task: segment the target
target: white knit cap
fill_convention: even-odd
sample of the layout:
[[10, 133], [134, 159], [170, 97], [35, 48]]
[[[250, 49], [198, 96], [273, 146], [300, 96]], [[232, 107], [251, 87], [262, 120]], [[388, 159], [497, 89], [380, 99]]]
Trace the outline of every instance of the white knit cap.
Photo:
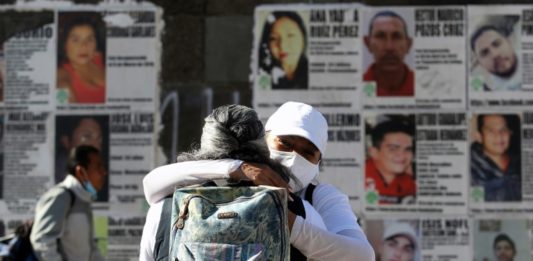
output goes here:
[[413, 227], [409, 224], [401, 222], [394, 222], [392, 223], [386, 224], [384, 231], [383, 238], [385, 240], [397, 236], [404, 236], [408, 238], [412, 243], [416, 250], [418, 246], [416, 233]]
[[265, 126], [265, 131], [270, 131], [270, 133], [277, 136], [284, 135], [296, 135], [307, 139], [313, 143], [318, 148], [322, 155], [325, 153], [328, 136], [328, 125], [326, 120], [322, 114], [311, 106], [303, 103], [290, 101], [280, 106], [269, 118]]

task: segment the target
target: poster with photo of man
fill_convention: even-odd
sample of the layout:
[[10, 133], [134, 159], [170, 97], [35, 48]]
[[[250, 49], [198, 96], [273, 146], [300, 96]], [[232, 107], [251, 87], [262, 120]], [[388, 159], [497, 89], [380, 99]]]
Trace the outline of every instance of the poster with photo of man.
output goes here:
[[404, 261], [420, 261], [420, 253], [422, 246], [419, 220], [413, 219], [405, 220], [385, 219], [381, 220], [377, 219], [365, 220], [365, 228], [367, 237], [375, 251], [376, 255], [376, 260], [387, 261], [399, 260]]
[[473, 223], [473, 260], [480, 261], [486, 260], [505, 261], [527, 261], [531, 260], [531, 233], [527, 233], [531, 230], [531, 221], [522, 219], [476, 219]]
[[520, 91], [522, 88], [522, 69], [520, 51], [521, 49], [519, 35], [520, 15], [486, 15], [478, 18], [479, 20], [470, 32], [469, 45], [472, 63], [471, 68], [473, 76], [482, 81], [480, 86], [474, 81], [472, 87], [475, 91], [491, 92], [508, 91]]
[[521, 136], [520, 119], [518, 114], [485, 113], [474, 115], [471, 125], [474, 139], [471, 144], [470, 159], [470, 181], [472, 187], [482, 192], [479, 198], [486, 202], [519, 202], [522, 198], [521, 165]]
[[368, 21], [368, 31], [364, 38], [364, 43], [368, 52], [363, 56], [366, 69], [363, 75], [363, 82], [375, 82], [375, 95], [378, 97], [413, 97], [414, 93], [414, 85], [413, 54], [412, 50], [413, 42], [413, 23], [412, 19], [406, 20], [404, 16], [412, 18], [412, 10], [404, 10], [391, 9], [389, 10], [381, 10], [374, 13]]
[[[99, 150], [102, 157], [104, 167], [107, 172], [109, 171], [109, 115], [57, 115], [55, 126], [56, 131], [55, 136], [55, 182], [59, 183], [69, 174], [67, 171], [67, 159], [73, 148], [82, 145], [89, 145], [94, 147]], [[109, 198], [109, 176], [106, 174], [103, 188], [98, 191], [96, 202], [107, 202]]]
[[529, 47], [533, 32], [533, 8], [526, 6], [515, 5], [511, 6], [468, 6], [468, 26], [467, 49], [469, 54], [468, 77], [469, 105], [476, 108], [503, 107], [518, 107], [531, 105], [533, 101], [533, 78], [528, 77], [533, 71], [529, 66], [527, 58], [530, 54]]
[[[406, 115], [400, 114], [380, 114], [373, 117], [367, 117], [365, 124], [367, 140], [367, 158], [365, 162], [365, 175], [364, 182], [367, 195], [367, 203], [372, 204], [385, 205], [406, 204], [411, 205], [416, 202], [416, 194], [417, 190], [416, 179], [416, 169], [414, 161], [415, 155], [415, 118], [413, 114]], [[369, 195], [374, 195], [375, 200], [369, 200]]]
[[457, 111], [453, 112], [411, 112], [401, 113], [397, 112], [364, 112], [364, 121], [366, 157], [364, 169], [366, 174], [363, 181], [365, 188], [364, 200], [366, 204], [364, 208], [365, 212], [375, 214], [398, 213], [438, 213], [467, 214], [468, 188], [467, 184], [468, 126], [466, 122], [466, 113]]
[[399, 261], [444, 260], [455, 261], [472, 260], [471, 253], [472, 248], [471, 243], [471, 223], [466, 216], [457, 215], [452, 218], [442, 217], [427, 217], [421, 216], [406, 218], [391, 218], [389, 217], [381, 219], [373, 218], [365, 219], [364, 224], [365, 233], [376, 254], [376, 260], [383, 261]]
[[531, 130], [533, 123], [531, 112], [520, 111], [483, 110], [471, 114], [469, 125], [470, 154], [469, 175], [469, 209], [471, 213], [478, 215], [488, 215], [492, 213], [498, 213], [503, 216], [514, 216], [521, 213], [528, 213], [533, 210], [533, 206], [530, 201], [529, 181], [527, 177], [531, 170], [530, 162], [531, 157], [529, 144], [532, 139]]
[[363, 83], [364, 109], [401, 109], [424, 108], [465, 108], [465, 90], [464, 82], [460, 80], [460, 75], [465, 75], [464, 68], [465, 61], [464, 42], [464, 33], [465, 8], [460, 6], [445, 6], [441, 7], [375, 7], [365, 9], [363, 28], [364, 37], [363, 64]]

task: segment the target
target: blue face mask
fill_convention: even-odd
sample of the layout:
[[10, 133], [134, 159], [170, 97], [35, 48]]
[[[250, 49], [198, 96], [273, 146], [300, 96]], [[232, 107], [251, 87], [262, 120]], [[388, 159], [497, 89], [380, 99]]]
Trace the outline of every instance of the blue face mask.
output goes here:
[[86, 179], [85, 183], [84, 181], [84, 186], [86, 190], [90, 193], [92, 201], [97, 199], [97, 191], [89, 180], [88, 177], [87, 173], [84, 169], [83, 172]]

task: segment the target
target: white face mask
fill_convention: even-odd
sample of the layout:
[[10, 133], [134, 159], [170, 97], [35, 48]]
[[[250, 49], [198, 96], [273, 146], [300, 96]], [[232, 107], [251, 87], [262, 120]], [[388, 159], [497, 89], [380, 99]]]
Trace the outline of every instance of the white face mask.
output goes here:
[[296, 178], [298, 178], [301, 183], [301, 186], [298, 186], [291, 178], [289, 184], [296, 193], [309, 185], [313, 179], [317, 177], [319, 173], [319, 165], [310, 162], [299, 154], [295, 152], [289, 152], [274, 150], [270, 149], [270, 158], [279, 162], [286, 167], [289, 168]]

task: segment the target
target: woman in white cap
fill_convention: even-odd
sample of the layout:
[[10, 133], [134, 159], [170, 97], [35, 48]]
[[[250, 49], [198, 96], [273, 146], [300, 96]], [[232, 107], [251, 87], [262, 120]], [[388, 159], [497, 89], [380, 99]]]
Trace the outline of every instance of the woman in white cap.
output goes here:
[[159, 201], [167, 195], [172, 194], [175, 188], [199, 183], [209, 180], [225, 178], [235, 180], [247, 179], [258, 185], [270, 185], [288, 188], [303, 197], [308, 194], [306, 198], [312, 198], [310, 202], [321, 218], [326, 228], [299, 216], [291, 215], [289, 219], [291, 225], [290, 243], [311, 260], [375, 260], [375, 254], [364, 233], [358, 224], [348, 201], [348, 197], [332, 185], [328, 184], [318, 184], [316, 178], [319, 172], [319, 163], [326, 149], [328, 125], [323, 115], [311, 106], [303, 103], [295, 102], [286, 102], [270, 117], [265, 126], [266, 138], [272, 159], [279, 160], [282, 164], [290, 169], [299, 181], [291, 180], [288, 185], [271, 169], [264, 165], [232, 160], [182, 162], [163, 166], [153, 170], [143, 179], [144, 191], [147, 200], [151, 205]]

